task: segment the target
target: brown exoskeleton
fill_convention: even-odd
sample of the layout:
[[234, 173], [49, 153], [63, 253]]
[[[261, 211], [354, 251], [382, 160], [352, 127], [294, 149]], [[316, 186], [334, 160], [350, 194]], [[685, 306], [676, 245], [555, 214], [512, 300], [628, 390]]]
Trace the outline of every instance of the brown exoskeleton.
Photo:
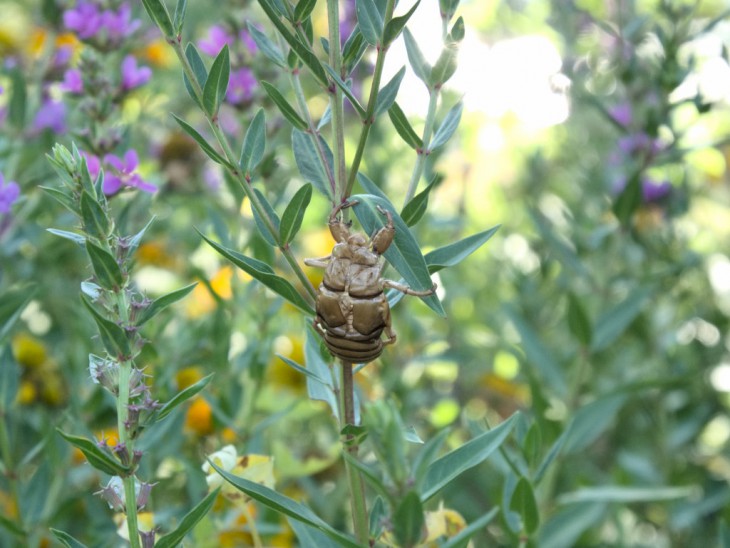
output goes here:
[[[391, 326], [390, 308], [383, 289], [390, 287], [409, 295], [426, 296], [434, 293], [436, 286], [426, 291], [415, 291], [405, 285], [382, 278], [381, 254], [385, 252], [394, 240], [395, 230], [391, 213], [378, 206], [378, 211], [387, 217], [387, 223], [369, 239], [361, 233], [350, 234], [350, 223], [345, 223], [339, 216], [341, 209], [352, 206], [359, 202], [345, 202], [334, 208], [329, 218], [329, 230], [337, 243], [329, 256], [304, 260], [305, 264], [326, 269], [317, 295], [315, 327], [322, 336], [331, 353], [345, 361], [357, 363], [364, 363], [374, 360], [382, 353], [383, 347], [396, 341], [396, 335]], [[380, 339], [385, 330], [386, 340]]]

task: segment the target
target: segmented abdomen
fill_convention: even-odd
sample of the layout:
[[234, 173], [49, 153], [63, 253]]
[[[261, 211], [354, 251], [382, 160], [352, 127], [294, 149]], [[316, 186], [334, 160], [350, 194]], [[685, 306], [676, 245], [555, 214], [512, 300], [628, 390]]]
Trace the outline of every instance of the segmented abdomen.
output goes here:
[[326, 329], [324, 338], [325, 343], [332, 354], [343, 360], [355, 363], [365, 363], [376, 359], [382, 352], [383, 348], [383, 344], [380, 338], [380, 329], [375, 337], [371, 336], [362, 340], [357, 340], [350, 337], [346, 337], [340, 336]]

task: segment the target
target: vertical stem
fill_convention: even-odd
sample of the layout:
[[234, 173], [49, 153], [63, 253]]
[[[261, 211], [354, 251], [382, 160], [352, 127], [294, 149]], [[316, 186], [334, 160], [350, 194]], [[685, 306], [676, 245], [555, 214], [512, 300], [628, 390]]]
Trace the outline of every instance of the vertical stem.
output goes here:
[[[369, 542], [369, 522], [366, 505], [363, 480], [358, 470], [351, 466], [349, 462], [345, 460], [346, 470], [350, 489], [353, 526], [356, 538], [361, 545], [367, 546]], [[355, 404], [354, 397], [353, 364], [349, 362], [341, 360], [341, 381], [339, 389], [340, 419], [340, 425], [342, 429], [349, 424], [355, 424]], [[353, 443], [347, 445], [345, 450], [355, 458], [359, 447]], [[351, 441], [352, 437], [348, 436], [346, 441]]]
[[[336, 193], [335, 198], [337, 205], [345, 199], [346, 170], [345, 157], [343, 91], [332, 82], [329, 90], [333, 98], [331, 103], [332, 109], [333, 155]], [[342, 55], [340, 43], [339, 20], [339, 0], [327, 0], [329, 53], [329, 63], [337, 74], [341, 74], [342, 68]]]

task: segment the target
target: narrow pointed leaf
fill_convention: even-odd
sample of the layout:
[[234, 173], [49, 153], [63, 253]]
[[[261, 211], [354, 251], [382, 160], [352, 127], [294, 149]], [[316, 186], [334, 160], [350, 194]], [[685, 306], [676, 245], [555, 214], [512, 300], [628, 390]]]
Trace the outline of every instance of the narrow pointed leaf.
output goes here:
[[333, 528], [318, 516], [309, 508], [263, 485], [236, 476], [227, 472], [216, 465], [214, 461], [209, 461], [211, 465], [225, 480], [245, 494], [267, 507], [288, 517], [306, 524], [317, 529], [336, 541], [342, 546], [349, 548], [361, 548], [355, 540]]
[[427, 210], [429, 195], [431, 191], [439, 181], [439, 178], [434, 178], [434, 180], [421, 192], [414, 197], [409, 203], [405, 205], [401, 213], [401, 216], [406, 224], [410, 227], [416, 224], [420, 220]]
[[289, 29], [279, 16], [279, 11], [275, 8], [273, 0], [257, 0], [268, 17], [291, 48], [301, 60], [310, 70], [315, 79], [324, 87], [328, 85], [326, 73], [316, 56], [309, 46], [301, 42]]
[[316, 0], [299, 0], [296, 6], [294, 13], [294, 19], [295, 23], [300, 23], [305, 20], [308, 19], [316, 5]]
[[345, 43], [343, 50], [343, 58], [342, 62], [345, 69], [345, 74], [350, 74], [358, 64], [364, 53], [367, 50], [368, 44], [363, 37], [357, 25]]
[[128, 472], [128, 468], [123, 465], [104, 450], [97, 446], [95, 442], [85, 438], [68, 434], [57, 428], [57, 432], [66, 440], [83, 453], [90, 465], [96, 469], [113, 476], [123, 476]]
[[313, 372], [302, 366], [290, 359], [279, 354], [276, 354], [278, 358], [290, 367], [309, 378], [319, 383], [327, 385], [327, 383]]
[[534, 493], [532, 487], [526, 478], [521, 477], [518, 482], [511, 499], [510, 506], [510, 510], [517, 512], [520, 516], [522, 520], [524, 529], [528, 534], [532, 534], [537, 528], [539, 524], [539, 513]]
[[143, 228], [139, 232], [129, 239], [127, 246], [127, 255], [130, 256], [134, 254], [139, 246], [146, 232], [155, 220], [154, 215]]
[[287, 206], [283, 214], [280, 226], [280, 245], [284, 246], [290, 243], [300, 228], [303, 220], [304, 214], [310, 202], [312, 195], [312, 184], [306, 184], [297, 191], [290, 202]]
[[427, 84], [429, 80], [432, 68], [426, 61], [413, 36], [406, 27], [403, 31], [408, 59], [411, 66], [414, 72], [418, 78]]
[[514, 414], [495, 428], [481, 434], [454, 450], [438, 459], [429, 466], [425, 476], [421, 498], [424, 503], [431, 498], [461, 473], [483, 462], [502, 444], [514, 426], [518, 414]]
[[92, 263], [92, 267], [98, 283], [103, 287], [110, 290], [114, 290], [123, 286], [124, 278], [121, 269], [115, 258], [106, 250], [94, 244], [87, 239], [85, 243], [86, 250]]
[[292, 106], [288, 102], [277, 88], [268, 82], [262, 80], [261, 83], [268, 95], [278, 108], [283, 116], [296, 128], [303, 131], [308, 128], [307, 123], [303, 120]]
[[259, 49], [266, 57], [277, 65], [282, 68], [288, 68], [288, 66], [285, 58], [279, 47], [254, 25], [249, 22], [247, 26], [249, 33]]
[[97, 325], [102, 342], [105, 348], [110, 355], [115, 357], [126, 358], [131, 354], [129, 341], [123, 329], [113, 322], [103, 317], [87, 299], [86, 297], [82, 296], [82, 302], [91, 313]]
[[54, 528], [50, 528], [50, 532], [54, 535], [55, 538], [67, 548], [87, 548], [86, 545], [79, 541], [68, 533]]
[[219, 488], [212, 491], [186, 515], [182, 519], [179, 526], [172, 532], [161, 537], [155, 544], [155, 548], [174, 548], [180, 545], [187, 533], [191, 531], [195, 526], [210, 510], [213, 506], [220, 489]]
[[203, 90], [203, 104], [207, 113], [212, 116], [216, 115], [225, 96], [228, 86], [230, 71], [230, 57], [228, 45], [223, 46], [212, 65]]
[[167, 417], [174, 409], [200, 392], [209, 384], [215, 373], [211, 373], [178, 393], [171, 399], [162, 406], [156, 416], [156, 421], [160, 421]]
[[205, 139], [205, 138], [186, 122], [173, 114], [173, 116], [182, 129], [196, 141], [209, 158], [218, 163], [223, 165], [227, 165], [226, 161]]
[[[333, 156], [331, 151], [326, 142], [320, 137], [307, 134], [297, 130], [292, 131], [292, 148], [297, 166], [304, 180], [310, 183], [321, 193], [326, 197], [331, 200], [333, 199], [333, 182], [331, 178], [333, 171]], [[324, 152], [327, 168], [326, 170], [323, 165], [314, 142], [315, 138]]]
[[375, 112], [376, 117], [389, 110], [394, 103], [402, 80], [405, 74], [405, 65], [392, 78], [379, 92], [377, 98]]
[[424, 256], [430, 273], [434, 273], [448, 267], [454, 266], [462, 261], [483, 245], [497, 232], [501, 225], [497, 225], [491, 229], [472, 235], [457, 242], [431, 251]]
[[642, 201], [642, 189], [639, 175], [635, 174], [628, 182], [616, 199], [613, 205], [613, 211], [620, 223], [624, 226], [628, 226], [634, 214], [640, 206]]
[[341, 79], [339, 75], [329, 65], [325, 65], [325, 68], [332, 79], [335, 83], [343, 92], [357, 112], [361, 119], [365, 119], [366, 112], [353, 93], [349, 85]]
[[57, 201], [70, 211], [77, 214], [77, 207], [72, 197], [65, 192], [61, 190], [54, 188], [42, 186], [38, 186], [40, 188], [51, 196]]
[[[405, 223], [396, 212], [392, 204], [386, 199], [368, 194], [352, 196], [351, 200], [360, 202], [353, 207], [354, 212], [367, 234], [371, 235], [385, 225], [386, 219], [378, 210], [378, 206], [391, 212], [395, 228], [395, 237], [393, 242], [383, 255], [399, 273], [412, 289], [421, 291], [430, 289], [433, 285], [425, 260], [415, 239]], [[445, 312], [438, 298], [435, 294], [425, 297], [420, 297], [432, 310], [441, 316], [445, 316]]]
[[[208, 77], [208, 73], [204, 63], [197, 49], [192, 43], [188, 43], [185, 52], [186, 57], [191, 66], [197, 82], [202, 92], [204, 88]], [[193, 86], [184, 72], [183, 74], [184, 83], [189, 95], [202, 110], [203, 108], [202, 97], [199, 98]]]
[[463, 103], [460, 101], [450, 110], [436, 132], [432, 140], [429, 145], [429, 150], [435, 150], [443, 145], [452, 137], [460, 122], [463, 108]]
[[101, 241], [106, 240], [110, 229], [110, 224], [106, 213], [100, 204], [85, 191], [82, 191], [80, 201], [80, 208], [81, 216], [85, 232]]
[[0, 302], [0, 344], [9, 333], [27, 305], [34, 296], [36, 291], [35, 286], [27, 286], [13, 287], [3, 292]]
[[85, 246], [86, 238], [82, 235], [71, 232], [66, 231], [57, 229], [45, 229], [50, 233], [55, 235], [72, 241], [77, 244], [81, 246]]
[[306, 370], [311, 372], [323, 382], [317, 381], [313, 378], [307, 377], [307, 392], [310, 399], [315, 400], [323, 401], [328, 404], [334, 417], [338, 418], [338, 401], [334, 391], [334, 383], [330, 367], [325, 362], [319, 350], [320, 339], [314, 333], [312, 328], [306, 330], [305, 353]]
[[581, 345], [587, 347], [590, 345], [592, 336], [592, 328], [590, 320], [585, 309], [579, 299], [572, 292], [568, 293], [567, 320], [568, 326], [571, 333]]
[[244, 139], [239, 164], [244, 174], [248, 174], [256, 168], [261, 161], [265, 152], [266, 142], [266, 126], [264, 110], [259, 109], [247, 129]]
[[487, 513], [472, 522], [458, 533], [442, 544], [440, 544], [440, 548], [456, 548], [466, 546], [469, 539], [475, 534], [486, 527], [499, 513], [499, 507], [495, 507]]
[[414, 491], [410, 491], [401, 501], [394, 511], [393, 518], [394, 525], [393, 530], [395, 536], [400, 546], [412, 547], [418, 544], [425, 523], [425, 519], [422, 504], [419, 495]]
[[162, 296], [156, 299], [146, 308], [140, 314], [136, 322], [136, 326], [141, 326], [167, 307], [187, 296], [197, 285], [197, 281], [187, 286]]
[[163, 0], [142, 0], [142, 4], [150, 17], [160, 29], [166, 38], [171, 39], [175, 37], [175, 33], [169, 13]]
[[357, 175], [357, 179], [360, 185], [366, 194], [370, 194], [374, 196], [379, 197], [385, 200], [388, 200], [387, 196], [379, 186], [365, 175], [359, 172]]
[[392, 123], [397, 132], [404, 141], [412, 148], [416, 150], [422, 150], [423, 144], [421, 137], [416, 134], [408, 120], [405, 114], [400, 107], [395, 101], [388, 110], [388, 113]]
[[607, 310], [597, 318], [593, 331], [591, 350], [595, 352], [606, 349], [621, 336], [641, 312], [644, 306], [654, 292], [653, 287], [641, 286], [633, 291], [621, 302]]
[[233, 250], [224, 247], [212, 241], [201, 234], [204, 240], [219, 253], [267, 287], [285, 299], [304, 312], [309, 315], [314, 315], [314, 311], [310, 304], [303, 298], [290, 282], [274, 273], [270, 266], [263, 262], [243, 255]]
[[383, 44], [386, 46], [390, 45], [400, 34], [410, 18], [418, 7], [421, 0], [417, 0], [408, 12], [401, 16], [392, 18], [385, 27], [383, 34]]
[[175, 31], [176, 36], [180, 36], [184, 22], [186, 14], [187, 8], [187, 0], [178, 0], [176, 6], [173, 18], [173, 27]]
[[270, 231], [266, 222], [261, 217], [255, 208], [251, 208], [254, 218], [255, 223], [260, 234], [267, 243], [273, 247], [279, 247], [279, 243], [276, 238], [279, 234], [280, 226], [280, 219], [270, 203], [263, 193], [261, 193], [258, 189], [254, 188], [253, 191], [256, 195], [266, 214], [273, 225], [274, 233]]
[[431, 71], [429, 77], [429, 84], [431, 88], [438, 89], [452, 77], [456, 70], [457, 66], [458, 45], [455, 41], [446, 44]]
[[587, 487], [571, 492], [560, 495], [556, 501], [560, 504], [587, 503], [592, 502], [608, 502], [625, 504], [630, 503], [669, 500], [690, 497], [696, 490], [696, 486], [666, 487], [649, 486], [645, 487], [637, 487], [618, 485], [604, 485], [606, 486]]
[[372, 46], [377, 47], [381, 42], [381, 38], [383, 34], [383, 27], [384, 23], [383, 18], [374, 0], [356, 0], [356, 12], [358, 25], [365, 40]]

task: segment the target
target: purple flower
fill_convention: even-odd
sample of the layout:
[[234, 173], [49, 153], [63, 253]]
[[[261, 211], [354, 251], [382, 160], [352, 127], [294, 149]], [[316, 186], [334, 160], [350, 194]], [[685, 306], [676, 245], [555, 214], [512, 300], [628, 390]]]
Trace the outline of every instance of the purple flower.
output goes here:
[[239, 40], [243, 43], [250, 53], [256, 53], [258, 49], [256, 43], [251, 35], [247, 31], [242, 29], [239, 33]]
[[104, 193], [108, 195], [116, 194], [123, 186], [133, 187], [150, 193], [156, 190], [155, 186], [144, 181], [139, 174], [135, 173], [138, 163], [138, 157], [135, 149], [129, 149], [124, 155], [124, 159], [112, 154], [108, 154], [104, 157], [104, 161], [112, 168], [113, 172], [106, 173], [103, 188]]
[[198, 44], [199, 49], [204, 53], [211, 56], [217, 56], [221, 49], [227, 44], [231, 47], [234, 41], [234, 37], [229, 34], [220, 25], [212, 25], [208, 31], [208, 38], [199, 41]]
[[152, 72], [150, 68], [146, 66], [138, 67], [136, 58], [132, 55], [127, 55], [122, 62], [121, 68], [122, 80], [122, 88], [126, 91], [143, 85], [152, 77]]
[[70, 46], [60, 46], [55, 52], [52, 61], [52, 66], [56, 68], [62, 68], [66, 66], [69, 62], [73, 54], [73, 48]]
[[86, 159], [87, 168], [92, 179], [96, 179], [101, 169], [101, 163], [100, 159], [96, 156], [85, 151], [81, 151], [82, 156]]
[[83, 93], [83, 82], [81, 73], [79, 69], [69, 69], [64, 74], [64, 79], [60, 86], [62, 90], [75, 94], [79, 94]]
[[65, 105], [61, 102], [45, 98], [35, 117], [32, 126], [35, 131], [40, 131], [44, 129], [49, 129], [58, 134], [62, 134], [66, 132], [66, 127], [65, 120], [66, 114]]
[[3, 173], [0, 173], [0, 213], [5, 214], [10, 212], [12, 204], [16, 201], [20, 194], [20, 187], [15, 181], [9, 181], [5, 185]]
[[610, 108], [608, 112], [610, 116], [615, 122], [624, 127], [628, 127], [631, 123], [632, 119], [632, 108], [630, 103], [625, 102]]
[[141, 24], [141, 20], [131, 20], [131, 6], [126, 2], [120, 5], [118, 13], [111, 10], [104, 11], [101, 16], [102, 22], [102, 26], [106, 29], [108, 36], [113, 42], [117, 42], [127, 37], [137, 30]]
[[226, 94], [227, 100], [232, 104], [240, 104], [250, 99], [257, 84], [257, 82], [251, 70], [246, 67], [231, 71], [230, 75], [228, 88]]
[[77, 3], [75, 7], [64, 12], [63, 17], [63, 21], [66, 28], [76, 32], [81, 39], [91, 38], [99, 32], [103, 25], [103, 18], [96, 4], [82, 0]]
[[648, 178], [642, 178], [641, 184], [642, 192], [642, 196], [644, 203], [655, 203], [660, 201], [671, 193], [672, 189], [671, 183], [667, 181], [656, 182]]
[[659, 140], [650, 138], [646, 133], [641, 132], [628, 135], [619, 139], [618, 144], [618, 148], [624, 155], [632, 155], [638, 152], [642, 152], [654, 155], [661, 150], [661, 144]]

